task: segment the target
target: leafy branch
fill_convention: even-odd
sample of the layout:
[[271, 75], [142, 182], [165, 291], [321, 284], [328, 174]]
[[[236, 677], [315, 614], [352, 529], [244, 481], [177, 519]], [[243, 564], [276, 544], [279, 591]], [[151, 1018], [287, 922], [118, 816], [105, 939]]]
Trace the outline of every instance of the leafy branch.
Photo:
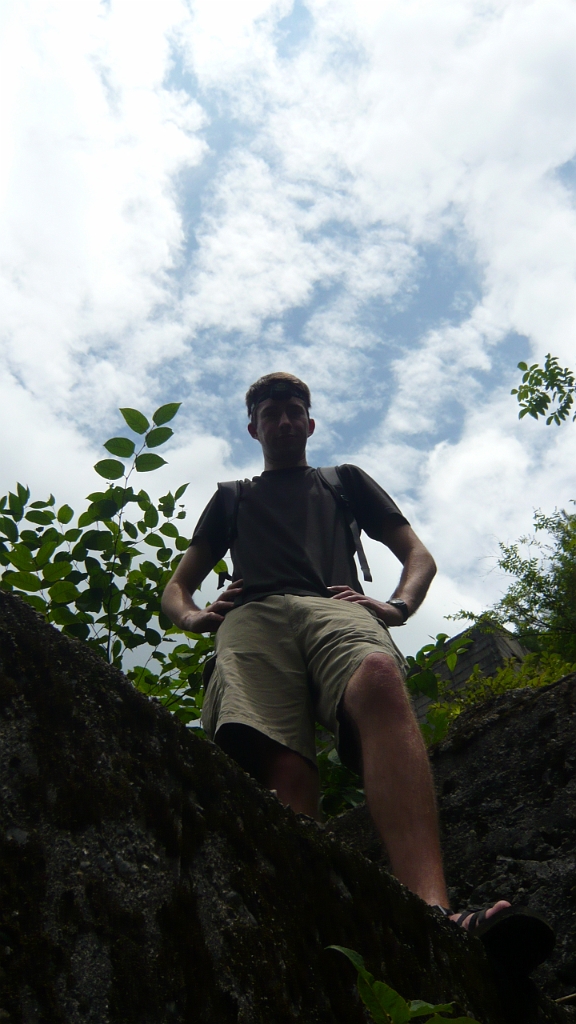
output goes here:
[[[536, 362], [529, 367], [525, 362], [518, 362], [518, 368], [523, 371], [522, 381], [519, 387], [512, 389], [511, 394], [516, 395], [520, 406], [519, 418], [529, 415], [536, 419], [540, 416], [546, 416], [546, 425], [553, 423], [557, 425], [569, 418], [576, 390], [576, 380], [570, 368], [560, 368], [557, 358], [548, 353], [543, 368]], [[548, 414], [549, 407], [557, 402], [557, 407]], [[571, 418], [576, 421], [576, 410]]]
[[[165, 425], [176, 417], [181, 403], [169, 403], [154, 411], [151, 423], [140, 411], [126, 407], [120, 410], [126, 425], [136, 437], [114, 436], [103, 445], [113, 458], [101, 459], [93, 468], [107, 483], [107, 489], [88, 494], [88, 504], [73, 527], [74, 510], [66, 504], [57, 509], [53, 494], [45, 501], [30, 501], [30, 489], [18, 483], [16, 489], [0, 499], [0, 589], [17, 594], [63, 632], [92, 646], [113, 665], [122, 668], [126, 653], [141, 646], [150, 649], [145, 664], [128, 669], [127, 675], [142, 692], [156, 697], [186, 722], [199, 718], [202, 703], [201, 680], [203, 665], [213, 650], [213, 639], [177, 630], [161, 610], [161, 593], [190, 542], [178, 529], [187, 515], [180, 501], [189, 484], [185, 484], [153, 501], [145, 489], [134, 490], [132, 475], [153, 472], [167, 463], [155, 450], [171, 439], [174, 430]], [[216, 572], [228, 569], [225, 563], [219, 561]]]

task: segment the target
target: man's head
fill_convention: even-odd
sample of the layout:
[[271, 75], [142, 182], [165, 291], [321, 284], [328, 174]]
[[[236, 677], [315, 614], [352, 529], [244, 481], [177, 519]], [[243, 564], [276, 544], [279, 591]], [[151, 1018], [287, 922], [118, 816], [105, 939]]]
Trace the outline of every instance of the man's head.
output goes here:
[[254, 425], [256, 425], [257, 407], [267, 399], [282, 400], [292, 397], [296, 397], [302, 401], [308, 414], [310, 409], [311, 399], [309, 388], [305, 383], [295, 376], [285, 372], [280, 371], [263, 376], [251, 385], [246, 394], [246, 403], [249, 417]]
[[277, 372], [260, 378], [247, 390], [246, 401], [250, 421], [248, 425], [249, 434], [262, 444], [266, 468], [279, 468], [306, 464], [305, 453], [307, 439], [314, 432], [315, 422], [309, 417], [310, 393], [308, 386], [296, 376], [283, 372]]

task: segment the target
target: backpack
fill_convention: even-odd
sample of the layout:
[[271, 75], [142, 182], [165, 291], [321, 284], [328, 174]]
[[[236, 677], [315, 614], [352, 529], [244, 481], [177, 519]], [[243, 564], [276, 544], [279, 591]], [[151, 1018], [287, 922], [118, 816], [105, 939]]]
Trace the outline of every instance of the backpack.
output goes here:
[[[358, 557], [365, 581], [372, 582], [372, 577], [360, 536], [360, 532], [351, 502], [347, 494], [339, 473], [339, 467], [323, 467], [316, 470], [324, 486], [331, 492], [337, 505], [344, 513], [345, 519], [351, 534], [355, 551]], [[235, 480], [218, 483], [218, 489], [222, 496], [226, 513], [228, 528], [228, 547], [230, 548], [236, 535], [236, 528], [238, 508], [242, 495], [242, 481]], [[218, 577], [218, 588], [222, 587], [225, 581], [233, 578], [226, 572], [219, 572]]]

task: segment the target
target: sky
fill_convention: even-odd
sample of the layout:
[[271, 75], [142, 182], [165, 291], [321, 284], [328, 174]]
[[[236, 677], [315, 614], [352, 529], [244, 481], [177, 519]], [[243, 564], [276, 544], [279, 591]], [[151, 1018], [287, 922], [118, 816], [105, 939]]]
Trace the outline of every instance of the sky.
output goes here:
[[[166, 401], [182, 401], [165, 468], [141, 482], [157, 494], [190, 480], [186, 498], [190, 531], [219, 480], [252, 477], [262, 468], [259, 448], [247, 433], [243, 393], [257, 376], [282, 368], [304, 378], [311, 388], [317, 428], [308, 452], [311, 465], [360, 464], [391, 494], [436, 558], [439, 570], [424, 607], [394, 638], [407, 654], [436, 634], [462, 628], [444, 617], [463, 607], [479, 612], [498, 599], [508, 582], [496, 565], [498, 546], [530, 531], [534, 508], [550, 513], [575, 497], [574, 427], [522, 420], [509, 390], [519, 381], [518, 360], [539, 361], [550, 351], [565, 365], [576, 365], [576, 4], [571, 0], [26, 0], [3, 0], [0, 10], [0, 222], [0, 495], [21, 480], [39, 500], [50, 492], [79, 510], [100, 481], [91, 468], [108, 437], [123, 432], [120, 405], [151, 412]], [[375, 581], [367, 591], [384, 600], [397, 584], [399, 565], [385, 547], [366, 541]]]

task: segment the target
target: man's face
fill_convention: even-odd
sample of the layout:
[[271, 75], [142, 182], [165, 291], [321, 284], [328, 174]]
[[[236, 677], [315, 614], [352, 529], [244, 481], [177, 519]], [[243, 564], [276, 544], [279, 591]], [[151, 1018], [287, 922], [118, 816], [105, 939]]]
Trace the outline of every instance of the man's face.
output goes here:
[[268, 399], [258, 405], [256, 409], [255, 421], [248, 424], [250, 435], [261, 443], [264, 455], [272, 462], [289, 465], [295, 465], [303, 458], [308, 437], [314, 432], [315, 422], [309, 418], [303, 401], [295, 397], [284, 399]]

